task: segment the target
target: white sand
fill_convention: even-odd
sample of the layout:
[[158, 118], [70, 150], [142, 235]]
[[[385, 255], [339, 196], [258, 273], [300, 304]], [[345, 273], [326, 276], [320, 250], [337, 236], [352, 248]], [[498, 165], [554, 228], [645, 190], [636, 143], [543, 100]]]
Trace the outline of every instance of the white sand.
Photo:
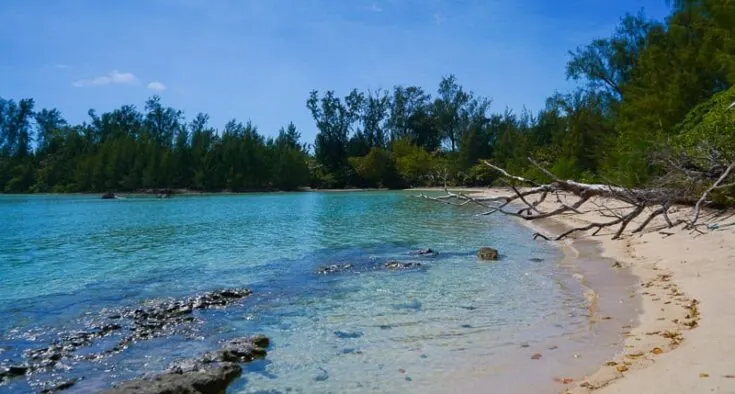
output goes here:
[[[623, 351], [595, 374], [588, 377], [570, 377], [575, 380], [565, 386], [560, 385], [560, 391], [579, 393], [598, 391], [602, 393], [735, 393], [735, 225], [725, 226], [735, 221], [735, 216], [724, 215], [704, 222], [721, 224], [721, 228], [702, 235], [693, 234], [681, 227], [672, 230], [665, 227], [663, 221], [654, 221], [644, 234], [626, 235], [622, 240], [611, 240], [614, 229], [604, 230], [596, 236], [584, 235], [601, 243], [602, 254], [632, 268], [632, 272], [640, 279], [641, 286], [637, 291], [642, 297], [642, 312], [637, 326], [619, 328], [628, 335]], [[573, 214], [558, 216], [553, 220], [567, 226], [577, 226], [593, 221], [608, 221], [596, 209], [594, 205], [587, 203], [583, 215]], [[507, 194], [509, 190], [486, 190], [482, 193], [492, 195]], [[676, 215], [689, 215], [688, 209], [680, 209]]]

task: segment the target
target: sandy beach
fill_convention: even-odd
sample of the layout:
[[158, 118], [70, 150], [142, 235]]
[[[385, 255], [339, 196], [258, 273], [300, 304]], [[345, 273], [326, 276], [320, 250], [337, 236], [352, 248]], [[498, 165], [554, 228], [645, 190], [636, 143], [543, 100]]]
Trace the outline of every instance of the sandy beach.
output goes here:
[[[594, 237], [588, 234], [577, 236], [599, 242], [602, 256], [615, 261], [614, 266], [619, 269], [629, 268], [641, 284], [629, 297], [641, 296], [641, 310], [637, 323], [617, 327], [626, 338], [622, 351], [600, 367], [599, 371], [587, 377], [559, 377], [560, 391], [574, 393], [735, 393], [735, 267], [735, 215], [710, 212], [707, 222], [719, 226], [700, 235], [678, 227], [670, 230], [662, 222], [653, 222], [643, 234], [627, 235], [618, 240], [611, 239], [614, 229], [604, 230]], [[606, 220], [595, 204], [586, 204], [580, 214], [575, 213], [556, 216], [550, 221], [568, 227], [584, 225], [590, 222]], [[493, 189], [479, 192], [486, 196], [507, 195], [511, 190]], [[549, 223], [527, 223], [533, 227], [548, 232]], [[675, 215], [690, 215], [689, 208], [680, 208]], [[614, 320], [604, 321], [595, 324], [621, 324]], [[547, 209], [553, 203], [545, 202]]]

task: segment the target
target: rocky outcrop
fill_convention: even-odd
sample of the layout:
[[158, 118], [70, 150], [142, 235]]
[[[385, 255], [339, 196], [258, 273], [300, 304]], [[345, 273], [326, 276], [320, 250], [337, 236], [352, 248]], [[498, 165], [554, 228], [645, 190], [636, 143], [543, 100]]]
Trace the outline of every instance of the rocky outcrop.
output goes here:
[[269, 345], [269, 338], [260, 335], [253, 337], [237, 338], [227, 342], [217, 351], [208, 353], [199, 358], [180, 361], [175, 363], [163, 373], [153, 378], [131, 380], [103, 392], [107, 394], [162, 394], [177, 393], [216, 394], [223, 393], [232, 381], [241, 375], [240, 363], [245, 363], [266, 356], [266, 349]]
[[395, 271], [396, 270], [401, 270], [418, 268], [422, 266], [422, 264], [417, 262], [404, 262], [394, 261], [390, 261], [383, 264], [386, 269]]
[[424, 257], [434, 257], [438, 256], [438, 252], [430, 248], [426, 248], [428, 249], [421, 249], [417, 250], [412, 253], [413, 254]]
[[374, 264], [376, 263], [354, 265], [350, 263], [338, 264], [323, 266], [317, 269], [316, 273], [325, 275], [352, 272], [367, 272], [383, 270], [394, 271], [398, 271], [414, 269], [422, 269], [426, 267], [418, 262], [403, 262], [395, 260], [391, 260], [381, 264]]
[[490, 261], [497, 260], [498, 256], [498, 252], [496, 249], [488, 247], [481, 247], [478, 253], [478, 257], [482, 260], [486, 261]]
[[[198, 319], [192, 314], [196, 310], [224, 307], [252, 294], [250, 289], [223, 289], [181, 299], [148, 301], [143, 306], [114, 309], [88, 323], [89, 330], [62, 335], [49, 346], [28, 350], [24, 354], [25, 362], [16, 364], [0, 364], [0, 381], [17, 377], [39, 370], [51, 368], [63, 359], [80, 360], [97, 360], [124, 350], [133, 343], [158, 337], [180, 334], [183, 328], [189, 326]], [[78, 349], [92, 344], [96, 341], [114, 333], [125, 333], [113, 347], [97, 353], [75, 354]]]
[[335, 264], [327, 266], [323, 266], [318, 269], [316, 273], [323, 274], [331, 274], [343, 272], [351, 270], [354, 265], [347, 263], [344, 264]]
[[101, 392], [107, 394], [211, 394], [218, 394], [223, 393], [233, 380], [240, 376], [242, 370], [239, 364], [225, 363], [217, 365], [208, 366], [204, 369], [180, 373], [166, 373], [151, 379], [144, 379], [128, 381], [114, 388]]

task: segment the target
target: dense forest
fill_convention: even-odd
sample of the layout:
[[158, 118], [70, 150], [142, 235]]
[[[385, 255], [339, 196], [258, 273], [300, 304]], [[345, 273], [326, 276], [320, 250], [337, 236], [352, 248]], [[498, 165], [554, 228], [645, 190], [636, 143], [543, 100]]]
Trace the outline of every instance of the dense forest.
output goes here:
[[532, 157], [559, 176], [589, 181], [602, 180], [632, 187], [652, 182], [661, 171], [661, 155], [685, 152], [689, 155], [735, 155], [735, 111], [726, 110], [735, 100], [735, 1], [727, 0], [676, 1], [666, 21], [649, 20], [643, 13], [624, 16], [612, 35], [571, 51], [566, 70], [568, 78], [578, 82], [575, 91], [553, 93], [539, 112], [491, 112], [491, 100], [464, 88], [453, 75], [444, 77], [433, 94], [418, 86], [395, 86], [391, 91], [352, 91], [342, 98], [333, 91], [309, 93], [306, 102], [318, 131], [313, 145], [302, 142], [296, 127], [288, 123], [275, 138], [264, 138], [255, 125], [232, 120], [219, 130], [211, 125], [205, 113], [186, 121], [181, 111], [165, 106], [157, 96], [149, 99], [142, 111], [128, 105], [101, 115], [90, 109], [88, 121], [75, 125], [67, 123], [57, 109], [36, 109], [32, 99], [0, 100], [0, 192], [118, 192], [157, 188], [184, 188], [203, 191], [292, 190], [305, 186], [320, 188], [365, 187], [395, 188], [430, 185], [491, 185], [497, 176], [479, 160], [486, 159], [501, 167], [530, 178], [539, 177], [525, 158]]

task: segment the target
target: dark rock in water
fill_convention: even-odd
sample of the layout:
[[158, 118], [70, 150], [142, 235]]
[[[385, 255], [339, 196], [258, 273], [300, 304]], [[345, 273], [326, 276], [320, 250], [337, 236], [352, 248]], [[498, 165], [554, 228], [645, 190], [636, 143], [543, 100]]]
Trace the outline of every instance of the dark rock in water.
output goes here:
[[126, 394], [131, 393], [157, 394], [180, 393], [223, 393], [231, 382], [241, 374], [239, 363], [249, 362], [255, 359], [265, 357], [269, 339], [264, 336], [260, 335], [253, 337], [237, 338], [226, 342], [218, 351], [207, 353], [197, 359], [182, 360], [174, 363], [162, 374], [150, 379], [139, 379], [126, 382], [104, 392], [110, 394]]
[[383, 330], [391, 329], [394, 328], [390, 325], [380, 325], [379, 328]]
[[108, 192], [109, 193], [104, 193], [101, 197], [101, 199], [115, 199], [116, 197], [114, 193]]
[[347, 271], [353, 268], [353, 264], [335, 264], [333, 265], [325, 266], [318, 269], [317, 273], [322, 274], [330, 274], [342, 272]]
[[319, 368], [321, 372], [321, 373], [314, 378], [315, 381], [324, 381], [328, 380], [329, 376], [328, 371], [322, 368]]
[[351, 339], [358, 338], [363, 336], [363, 333], [359, 332], [353, 332], [335, 331], [334, 333], [338, 338], [345, 339]]
[[386, 263], [383, 266], [389, 270], [401, 270], [408, 269], [417, 268], [422, 266], [422, 264], [417, 262], [404, 262], [394, 261], [390, 261]]
[[408, 310], [417, 311], [421, 310], [422, 306], [422, 305], [418, 300], [414, 299], [410, 301], [411, 302], [400, 304], [396, 304], [392, 306], [394, 309], [399, 310]]
[[544, 260], [543, 258], [539, 258], [536, 257], [528, 259], [532, 262], [543, 262]]
[[26, 366], [22, 365], [16, 365], [8, 367], [6, 372], [7, 376], [23, 376], [30, 369]]
[[66, 390], [70, 388], [76, 384], [77, 380], [75, 379], [70, 379], [72, 380], [64, 381], [62, 382], [57, 384], [53, 384], [46, 388], [39, 392], [42, 394], [50, 394]]
[[477, 308], [478, 307], [470, 306], [459, 306], [462, 308], [468, 310], [476, 310]]
[[414, 254], [425, 257], [434, 257], [438, 255], [439, 253], [430, 248], [426, 248], [428, 249], [420, 249], [414, 252]]
[[[106, 356], [120, 352], [126, 349], [133, 343], [158, 337], [182, 333], [182, 328], [191, 326], [191, 322], [196, 320], [192, 313], [194, 309], [204, 309], [224, 307], [252, 294], [249, 289], [224, 289], [177, 300], [150, 301], [139, 307], [120, 308], [100, 315], [108, 317], [96, 318], [87, 324], [89, 331], [81, 331], [61, 335], [47, 347], [25, 350], [24, 355], [28, 363], [8, 366], [0, 364], [0, 380], [13, 378], [37, 371], [52, 368], [62, 359], [99, 361]], [[119, 332], [123, 333], [120, 341], [111, 348], [98, 353], [91, 353], [83, 355], [74, 355], [79, 348], [92, 345], [96, 341]], [[267, 338], [258, 337], [249, 352], [255, 357], [261, 357], [264, 352], [257, 350], [267, 346]], [[231, 358], [248, 358], [243, 354], [234, 352]]]
[[468, 324], [464, 324], [459, 327], [464, 328], [468, 328], [466, 329], [472, 328], [472, 325]]
[[482, 260], [490, 261], [491, 260], [497, 260], [498, 256], [498, 252], [496, 249], [488, 247], [481, 247], [478, 253], [479, 258]]
[[213, 365], [197, 370], [179, 373], [166, 373], [151, 379], [142, 379], [125, 382], [116, 387], [102, 392], [108, 394], [172, 394], [176, 393], [189, 394], [216, 394], [223, 393], [232, 381], [240, 376], [242, 370], [238, 364], [228, 363], [223, 363], [218, 365]]
[[267, 337], [261, 336], [251, 338], [242, 338], [234, 339], [224, 344], [224, 345], [220, 350], [215, 353], [217, 361], [228, 362], [249, 362], [258, 358], [262, 358], [266, 356], [266, 352], [265, 348], [269, 345], [269, 341]]
[[4, 366], [0, 365], [0, 383], [7, 379], [15, 378], [17, 377], [24, 376], [30, 369], [27, 365], [6, 365]]

